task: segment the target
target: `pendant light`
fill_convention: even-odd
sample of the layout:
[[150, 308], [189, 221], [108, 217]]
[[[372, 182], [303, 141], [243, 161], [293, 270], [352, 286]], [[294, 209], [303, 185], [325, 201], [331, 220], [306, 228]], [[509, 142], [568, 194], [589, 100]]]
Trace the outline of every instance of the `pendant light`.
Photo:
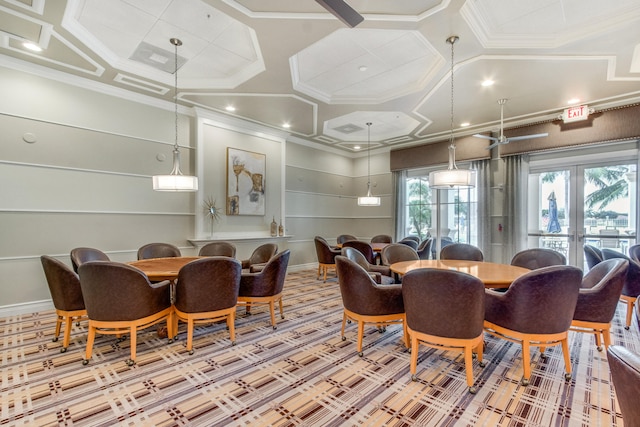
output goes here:
[[451, 36], [445, 41], [451, 45], [451, 94], [450, 125], [451, 125], [449, 150], [448, 167], [446, 170], [442, 170], [434, 171], [429, 173], [429, 184], [430, 188], [437, 189], [467, 188], [475, 187], [475, 171], [466, 169], [458, 169], [455, 162], [454, 124], [454, 44], [459, 40], [459, 36]]
[[363, 197], [358, 197], [358, 206], [380, 206], [381, 202], [381, 198], [376, 196], [372, 196], [371, 191], [370, 166], [370, 128], [372, 124], [371, 122], [367, 122], [366, 124], [368, 128], [368, 142], [367, 146], [368, 164], [368, 172], [367, 191], [367, 195]]
[[175, 126], [175, 142], [173, 152], [173, 168], [169, 175], [159, 175], [153, 176], [153, 189], [156, 191], [179, 192], [192, 192], [198, 190], [198, 180], [196, 176], [183, 175], [180, 169], [180, 155], [178, 143], [178, 83], [177, 79], [178, 65], [177, 47], [182, 45], [182, 41], [176, 38], [171, 38], [170, 42], [174, 47], [174, 59], [175, 63], [174, 82], [175, 93], [174, 100]]

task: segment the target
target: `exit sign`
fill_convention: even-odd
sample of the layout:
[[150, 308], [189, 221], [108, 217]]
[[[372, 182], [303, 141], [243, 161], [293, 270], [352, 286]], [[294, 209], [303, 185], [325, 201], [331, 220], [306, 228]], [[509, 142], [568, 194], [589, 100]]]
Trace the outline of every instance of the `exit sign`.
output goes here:
[[579, 121], [587, 119], [590, 111], [588, 105], [580, 105], [582, 106], [571, 107], [564, 110], [562, 117], [564, 123]]

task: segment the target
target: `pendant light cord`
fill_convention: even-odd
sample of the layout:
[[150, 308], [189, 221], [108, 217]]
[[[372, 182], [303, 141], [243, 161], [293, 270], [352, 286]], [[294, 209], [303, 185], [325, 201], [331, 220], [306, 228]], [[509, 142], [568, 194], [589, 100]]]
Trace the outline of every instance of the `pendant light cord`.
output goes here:
[[177, 98], [178, 94], [178, 74], [177, 76], [178, 68], [178, 53], [177, 55], [178, 46], [183, 43], [177, 38], [173, 38], [169, 41], [174, 45], [174, 64], [175, 68], [174, 77], [174, 109], [175, 131], [175, 140], [174, 149], [178, 150], [178, 102]]
[[451, 82], [450, 105], [450, 134], [449, 159], [449, 169], [457, 169], [455, 161], [455, 151], [454, 124], [454, 44], [459, 40], [459, 36], [452, 36], [447, 39], [447, 41], [451, 46], [451, 52], [450, 75]]
[[371, 196], [370, 177], [370, 128], [372, 124], [371, 122], [367, 122], [366, 124], [368, 128], [368, 143], [367, 147], [368, 159], [368, 178], [367, 189], [368, 187], [367, 196], [369, 197]]

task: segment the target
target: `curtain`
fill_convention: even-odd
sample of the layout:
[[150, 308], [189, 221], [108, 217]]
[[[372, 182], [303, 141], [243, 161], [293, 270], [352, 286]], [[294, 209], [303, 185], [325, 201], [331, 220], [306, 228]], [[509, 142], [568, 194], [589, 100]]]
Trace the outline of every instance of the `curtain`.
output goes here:
[[477, 198], [477, 245], [482, 251], [486, 260], [493, 260], [492, 254], [491, 235], [492, 228], [491, 219], [491, 205], [490, 201], [491, 197], [491, 159], [473, 161], [470, 168], [476, 170], [477, 184], [476, 190]]
[[406, 183], [408, 174], [406, 170], [393, 171], [394, 196], [395, 194], [393, 207], [395, 214], [395, 222], [394, 237], [393, 241], [396, 242], [405, 236], [406, 230], [406, 202], [407, 198], [406, 191]]
[[504, 169], [505, 173], [504, 180], [503, 210], [502, 219], [503, 228], [501, 233], [503, 244], [503, 262], [509, 262], [516, 253], [527, 248], [527, 213], [526, 206], [527, 200], [529, 165], [528, 160], [528, 156], [523, 155], [504, 157]]

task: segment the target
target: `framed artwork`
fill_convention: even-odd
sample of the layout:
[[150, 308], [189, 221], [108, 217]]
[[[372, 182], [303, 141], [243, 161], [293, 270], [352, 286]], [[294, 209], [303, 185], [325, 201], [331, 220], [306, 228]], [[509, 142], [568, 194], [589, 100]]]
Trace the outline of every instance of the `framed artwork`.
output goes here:
[[227, 147], [227, 188], [226, 211], [227, 215], [265, 215], [265, 187], [266, 155]]

